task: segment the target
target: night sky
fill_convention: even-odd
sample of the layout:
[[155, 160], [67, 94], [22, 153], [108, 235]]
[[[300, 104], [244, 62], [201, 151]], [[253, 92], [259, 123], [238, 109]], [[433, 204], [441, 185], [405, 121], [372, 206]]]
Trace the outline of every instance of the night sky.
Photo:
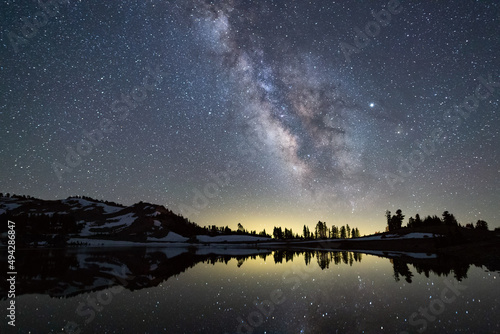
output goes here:
[[51, 199], [82, 195], [128, 204], [143, 201], [164, 205], [203, 226], [213, 224], [235, 228], [238, 221], [248, 229], [272, 231], [272, 226], [290, 227], [301, 234], [303, 223], [313, 227], [318, 220], [337, 225], [357, 226], [364, 235], [385, 229], [385, 210], [402, 209], [406, 217], [451, 211], [463, 225], [483, 218], [491, 228], [499, 227], [500, 179], [500, 76], [500, 4], [496, 1], [211, 1], [53, 1], [43, 8], [34, 1], [10, 1], [0, 4], [1, 39], [0, 58], [0, 191]]

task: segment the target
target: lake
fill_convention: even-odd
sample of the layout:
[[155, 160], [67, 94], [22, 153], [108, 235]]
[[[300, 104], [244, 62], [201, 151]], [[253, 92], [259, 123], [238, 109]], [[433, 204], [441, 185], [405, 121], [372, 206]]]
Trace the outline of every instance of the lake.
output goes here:
[[[15, 331], [4, 319], [0, 333], [489, 333], [500, 333], [500, 292], [498, 267], [465, 263], [456, 258], [444, 258], [433, 255], [386, 253], [369, 254], [341, 251], [305, 251], [217, 248], [144, 248], [122, 249], [71, 248], [66, 250], [29, 250], [17, 252], [16, 313]], [[4, 278], [1, 285], [2, 293], [1, 308], [6, 313], [8, 287]]]

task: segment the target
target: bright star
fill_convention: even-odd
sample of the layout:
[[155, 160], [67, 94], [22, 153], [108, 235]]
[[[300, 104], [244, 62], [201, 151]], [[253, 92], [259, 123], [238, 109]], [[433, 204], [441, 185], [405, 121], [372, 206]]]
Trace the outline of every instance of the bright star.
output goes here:
[[370, 103], [369, 105], [372, 109], [373, 108], [375, 104], [374, 103]]

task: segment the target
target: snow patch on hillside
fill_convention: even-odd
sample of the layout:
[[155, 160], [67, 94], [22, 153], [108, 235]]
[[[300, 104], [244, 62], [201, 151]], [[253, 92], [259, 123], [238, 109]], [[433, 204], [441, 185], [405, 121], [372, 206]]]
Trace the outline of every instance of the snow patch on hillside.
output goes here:
[[191, 246], [190, 244], [179, 242], [137, 242], [129, 241], [111, 240], [101, 239], [79, 238], [71, 238], [67, 243], [78, 243], [85, 244], [90, 247], [174, 247], [178, 248]]
[[213, 237], [204, 235], [197, 235], [196, 237], [200, 242], [209, 243], [232, 242], [251, 242], [264, 241], [271, 240], [270, 238], [264, 237], [259, 237], [244, 235], [225, 235], [217, 236]]
[[345, 240], [354, 241], [361, 241], [382, 240], [392, 240], [409, 239], [413, 239], [430, 238], [441, 237], [441, 235], [439, 235], [431, 233], [419, 233], [413, 232], [415, 233], [409, 233], [404, 235], [392, 234], [387, 234], [383, 239], [382, 235], [377, 235], [373, 236], [365, 237], [351, 239], [347, 239]]
[[69, 239], [68, 243], [81, 243], [86, 244], [89, 246], [102, 246], [106, 247], [125, 246], [142, 246], [149, 245], [146, 243], [141, 243], [129, 241], [122, 241], [112, 240], [98, 239], [76, 238], [73, 238]]
[[102, 228], [117, 227], [121, 226], [126, 227], [130, 226], [135, 220], [136, 219], [135, 214], [136, 213], [130, 213], [115, 217], [107, 222], [102, 227], [101, 225]]
[[4, 203], [3, 205], [2, 203], [2, 208], [7, 210], [8, 211], [13, 210], [21, 206], [21, 204], [15, 203]]
[[[115, 228], [119, 227], [124, 228], [129, 226], [135, 221], [136, 217], [134, 217], [134, 213], [129, 213], [124, 215], [118, 216], [108, 220], [105, 224], [99, 225], [94, 226], [95, 222], [87, 222], [83, 228], [79, 235], [83, 237], [91, 236], [99, 232], [100, 229]], [[80, 221], [79, 223], [84, 223], [84, 221]]]
[[72, 206], [85, 207], [94, 206], [97, 204], [94, 202], [79, 198], [70, 198], [60, 201], [65, 204], [68, 204]]
[[173, 232], [169, 232], [168, 235], [162, 238], [160, 238], [148, 237], [147, 241], [164, 242], [184, 242], [188, 240], [188, 238]]
[[98, 207], [102, 208], [104, 213], [106, 214], [110, 214], [115, 213], [125, 208], [117, 206], [110, 205], [103, 203], [90, 201], [85, 199], [75, 198], [70, 198], [60, 201], [64, 204], [68, 204], [72, 206], [71, 210], [78, 210], [76, 209], [85, 207], [84, 211], [88, 211]]
[[442, 235], [439, 235], [431, 233], [411, 233], [398, 237], [401, 239], [408, 239], [417, 238], [415, 239], [422, 238], [427, 238], [427, 237], [431, 238], [438, 237], [442, 237]]
[[103, 203], [99, 203], [95, 205], [101, 207], [102, 207], [105, 214], [110, 214], [115, 213], [125, 208], [114, 206], [108, 205]]

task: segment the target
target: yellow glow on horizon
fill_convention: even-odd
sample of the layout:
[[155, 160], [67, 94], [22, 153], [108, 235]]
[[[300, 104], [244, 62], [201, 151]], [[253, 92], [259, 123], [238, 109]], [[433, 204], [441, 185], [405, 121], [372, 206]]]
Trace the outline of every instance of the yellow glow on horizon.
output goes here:
[[322, 215], [318, 212], [293, 212], [295, 211], [283, 212], [258, 211], [250, 215], [244, 213], [228, 212], [219, 213], [221, 212], [208, 213], [198, 220], [194, 220], [201, 226], [209, 226], [213, 225], [220, 226], [227, 226], [233, 230], [237, 230], [237, 224], [241, 223], [246, 230], [251, 231], [255, 230], [258, 233], [265, 229], [268, 234], [272, 234], [274, 227], [282, 227], [282, 229], [291, 228], [294, 234], [302, 235], [304, 225], [308, 226], [310, 231], [313, 232], [318, 221], [326, 222], [329, 229], [334, 225], [340, 227], [348, 224], [352, 228], [359, 228], [361, 235], [372, 234], [377, 231], [384, 231], [385, 227], [385, 223], [382, 218], [377, 222], [369, 222], [366, 218], [353, 215], [335, 216], [324, 214]]

